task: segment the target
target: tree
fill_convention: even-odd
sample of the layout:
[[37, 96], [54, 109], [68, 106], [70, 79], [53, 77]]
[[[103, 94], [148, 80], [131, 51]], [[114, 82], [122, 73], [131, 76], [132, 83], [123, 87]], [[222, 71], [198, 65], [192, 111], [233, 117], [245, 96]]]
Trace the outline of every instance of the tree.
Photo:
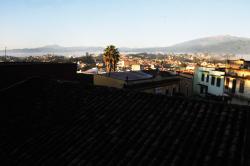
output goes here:
[[92, 55], [87, 55], [83, 57], [82, 56], [82, 61], [87, 64], [90, 65], [95, 65], [96, 64], [95, 60]]
[[113, 45], [109, 45], [111, 46], [107, 46], [107, 47], [104, 51], [103, 56], [103, 60], [105, 64], [106, 68], [106, 71], [109, 72], [109, 76], [112, 71], [116, 71], [116, 67], [118, 62], [120, 58], [120, 54], [118, 48], [117, 48]]

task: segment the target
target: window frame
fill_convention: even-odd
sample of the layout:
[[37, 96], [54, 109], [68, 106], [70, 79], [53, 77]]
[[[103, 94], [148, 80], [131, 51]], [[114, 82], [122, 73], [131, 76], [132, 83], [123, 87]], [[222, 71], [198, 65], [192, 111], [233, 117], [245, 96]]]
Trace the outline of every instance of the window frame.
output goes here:
[[201, 81], [204, 82], [205, 80], [205, 74], [203, 72], [201, 76]]
[[240, 80], [239, 89], [239, 93], [244, 93], [245, 87], [245, 80]]
[[222, 80], [219, 76], [216, 80], [216, 85], [217, 87], [221, 87], [221, 80]]
[[213, 85], [214, 87], [216, 79], [215, 76], [212, 76], [211, 81], [211, 85]]
[[231, 79], [227, 77], [225, 80], [225, 89], [229, 90], [227, 89], [229, 89], [230, 80]]
[[207, 74], [206, 81], [208, 84], [209, 82], [210, 76], [208, 75]]

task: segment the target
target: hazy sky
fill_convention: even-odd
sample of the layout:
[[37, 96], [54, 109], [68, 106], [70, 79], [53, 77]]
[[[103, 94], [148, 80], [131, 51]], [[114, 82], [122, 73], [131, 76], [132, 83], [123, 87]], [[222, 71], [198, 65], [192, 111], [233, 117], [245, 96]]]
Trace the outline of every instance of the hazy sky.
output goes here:
[[244, 37], [250, 37], [250, 0], [0, 0], [0, 48], [6, 46], [10, 48], [34, 47], [55, 44], [66, 46], [104, 46], [110, 44], [114, 44], [120, 47], [124, 46], [133, 47], [167, 46], [184, 41], [197, 38], [216, 35], [224, 35], [229, 34]]

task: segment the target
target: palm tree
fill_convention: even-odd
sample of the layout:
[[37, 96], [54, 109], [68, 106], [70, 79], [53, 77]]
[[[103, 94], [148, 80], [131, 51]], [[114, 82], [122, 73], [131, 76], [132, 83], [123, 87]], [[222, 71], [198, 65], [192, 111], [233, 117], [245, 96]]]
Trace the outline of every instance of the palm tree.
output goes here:
[[118, 48], [117, 48], [113, 45], [109, 45], [111, 46], [107, 46], [107, 47], [104, 51], [103, 55], [103, 59], [105, 63], [106, 67], [106, 72], [109, 72], [109, 76], [112, 71], [114, 71], [115, 73], [116, 69], [116, 66], [120, 58], [120, 54]]

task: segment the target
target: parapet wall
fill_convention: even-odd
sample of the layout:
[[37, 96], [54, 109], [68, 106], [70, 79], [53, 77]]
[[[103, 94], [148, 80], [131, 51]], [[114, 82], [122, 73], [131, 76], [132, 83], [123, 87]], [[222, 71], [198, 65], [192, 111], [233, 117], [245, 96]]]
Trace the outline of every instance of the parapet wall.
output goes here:
[[66, 80], [70, 80], [71, 81], [76, 79], [77, 65], [72, 63], [0, 63], [0, 89], [7, 87], [17, 82], [24, 80], [28, 78], [37, 77], [42, 77], [52, 79]]

